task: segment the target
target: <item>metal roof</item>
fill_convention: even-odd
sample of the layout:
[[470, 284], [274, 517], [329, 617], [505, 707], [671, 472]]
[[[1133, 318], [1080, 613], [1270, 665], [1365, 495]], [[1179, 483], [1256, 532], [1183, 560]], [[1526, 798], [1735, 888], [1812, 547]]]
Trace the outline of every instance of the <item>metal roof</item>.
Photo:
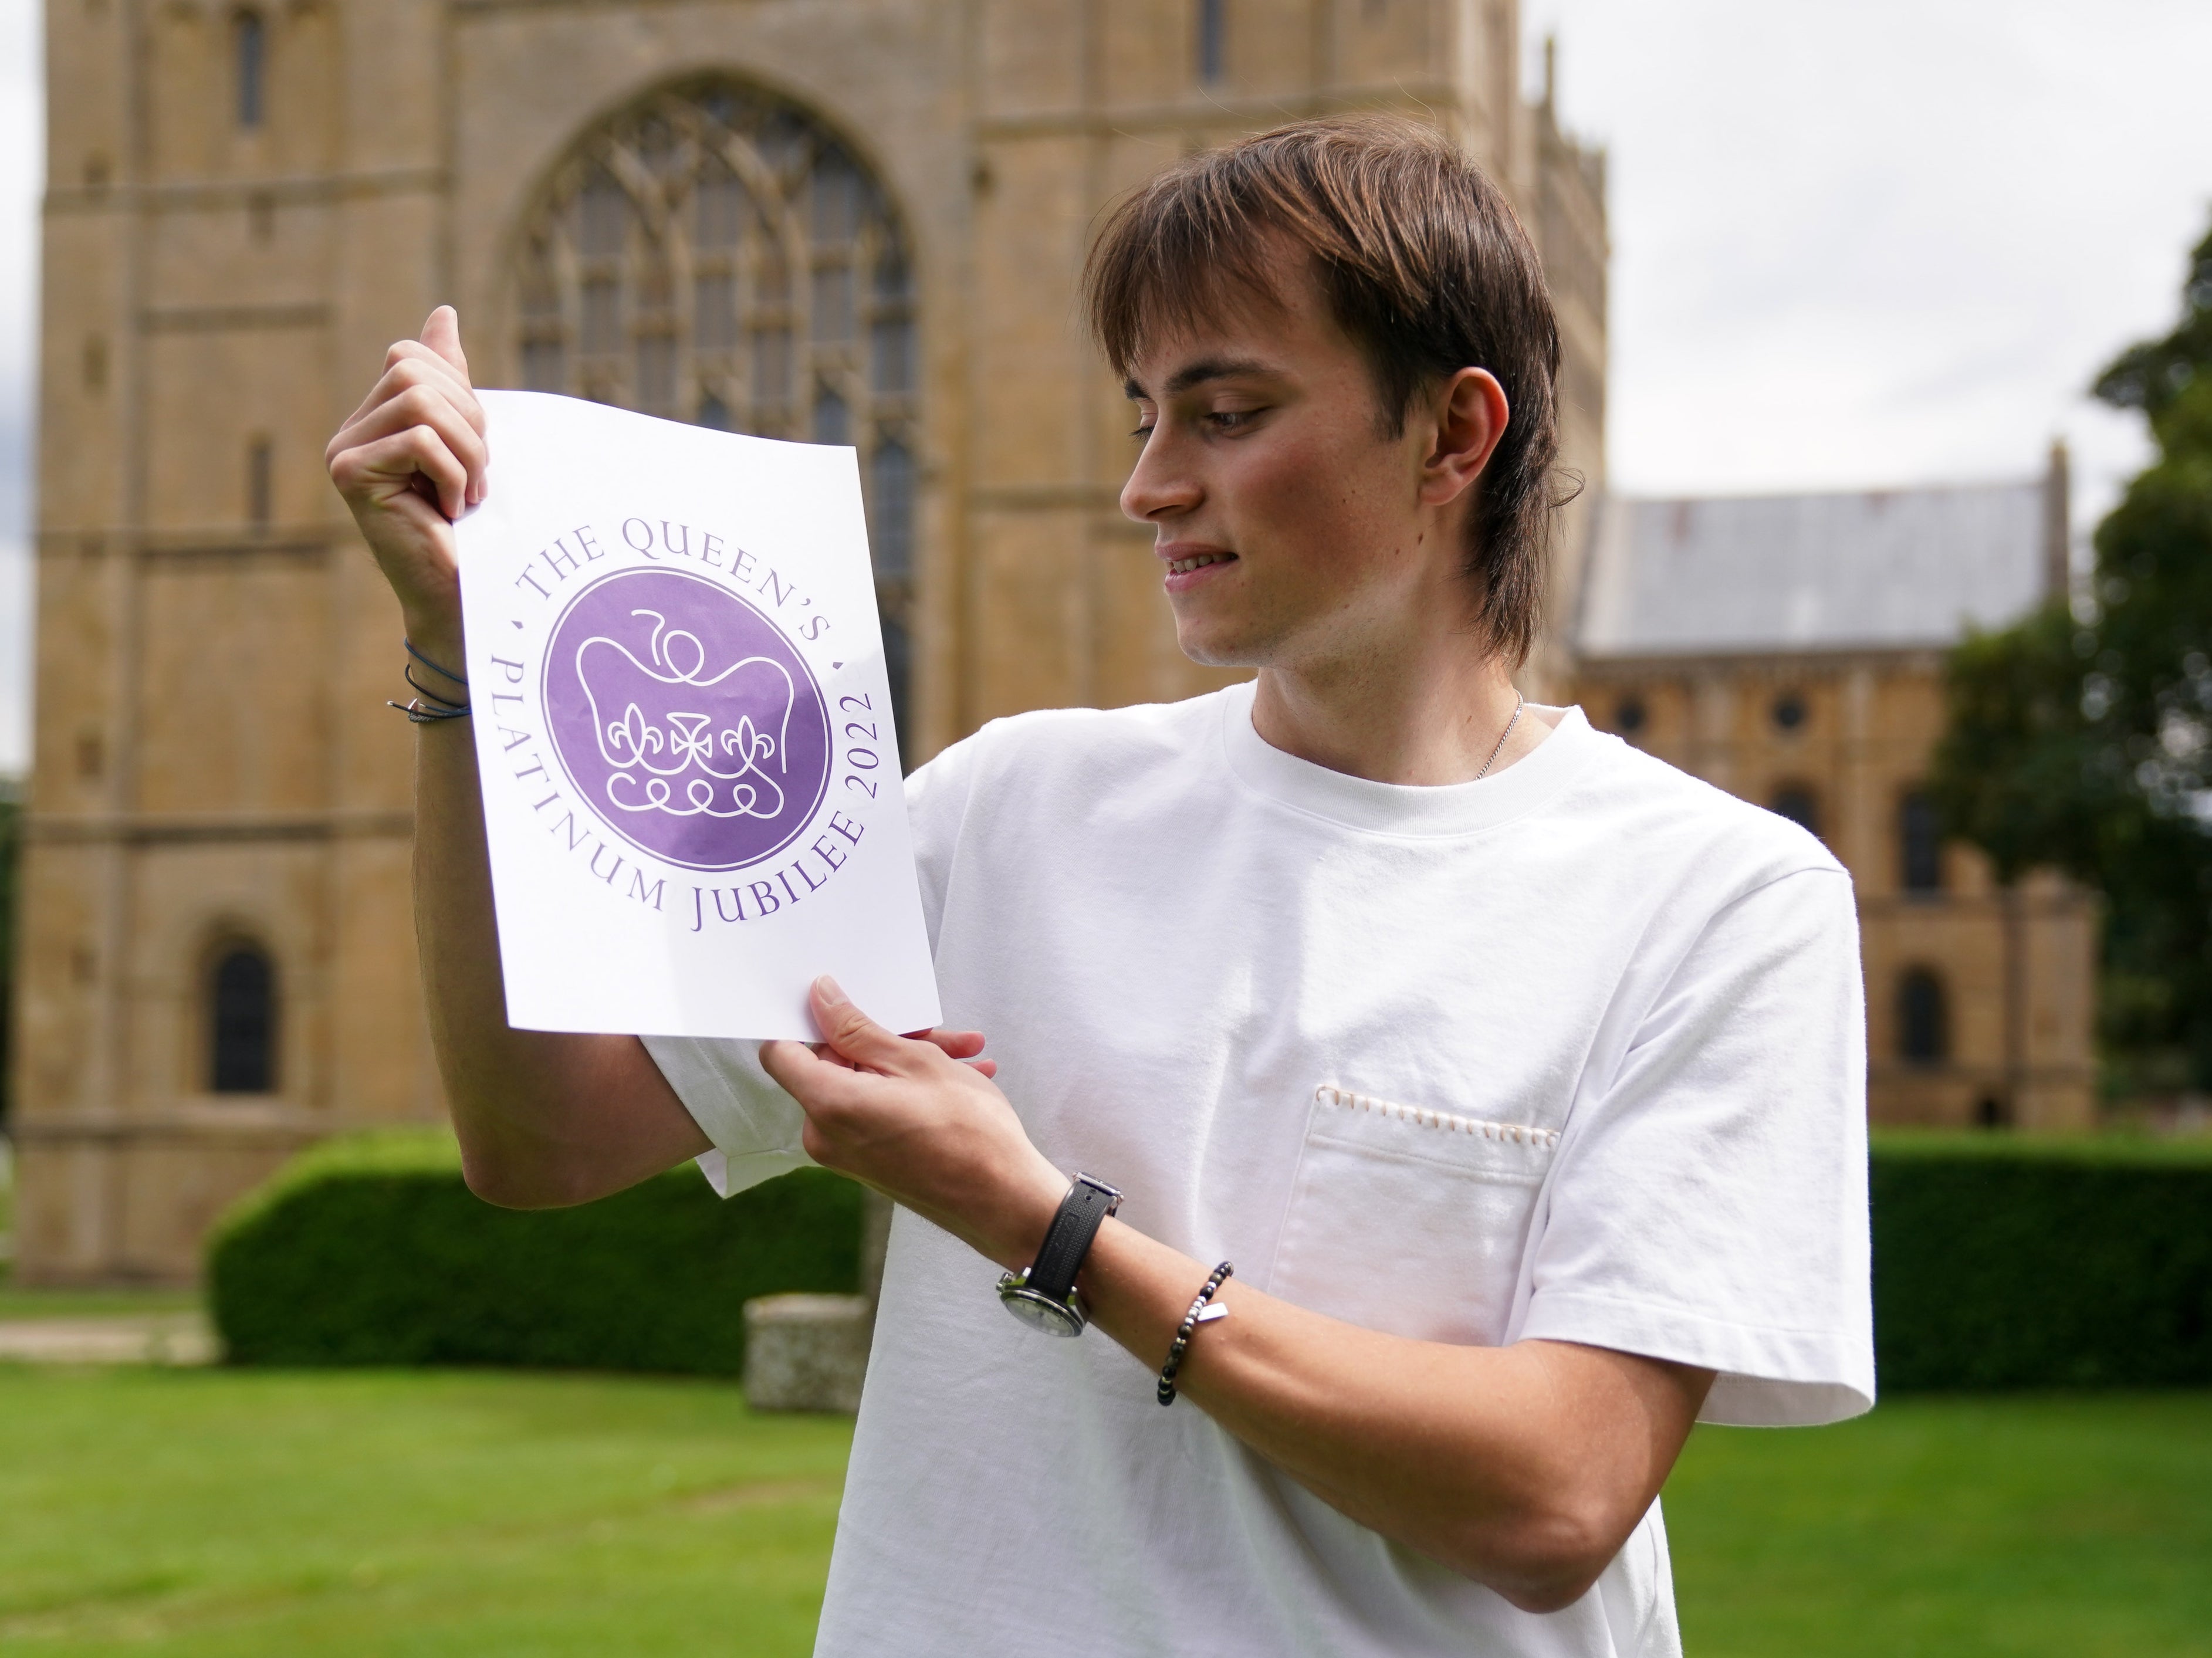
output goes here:
[[1600, 503], [1583, 579], [1577, 643], [1583, 654], [1595, 658], [1948, 647], [1969, 626], [2004, 626], [2041, 602], [2048, 588], [2047, 480], [1839, 494], [1669, 500], [1610, 498]]

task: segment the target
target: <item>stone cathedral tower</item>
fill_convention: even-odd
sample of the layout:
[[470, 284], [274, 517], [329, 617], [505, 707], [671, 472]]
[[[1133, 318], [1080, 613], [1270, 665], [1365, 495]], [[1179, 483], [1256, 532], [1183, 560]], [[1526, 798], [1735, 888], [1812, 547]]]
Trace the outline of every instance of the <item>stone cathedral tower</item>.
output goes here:
[[410, 731], [383, 703], [399, 686], [398, 616], [321, 471], [324, 442], [371, 382], [387, 343], [453, 300], [479, 383], [562, 389], [685, 419], [859, 447], [912, 762], [998, 714], [1036, 706], [1177, 698], [1218, 683], [1176, 653], [1145, 543], [1115, 508], [1127, 458], [1125, 407], [1076, 325], [1073, 282], [1100, 207], [1182, 152], [1311, 112], [1395, 110], [1449, 130], [1507, 184], [1544, 251], [1565, 325], [1568, 461], [1597, 477], [1605, 384], [1603, 164], [1522, 97], [1516, 0], [48, 0], [50, 181], [46, 207], [37, 724], [17, 1026], [20, 1272], [35, 1280], [188, 1277], [212, 1215], [298, 1145], [335, 1130], [439, 1113], [409, 923]]

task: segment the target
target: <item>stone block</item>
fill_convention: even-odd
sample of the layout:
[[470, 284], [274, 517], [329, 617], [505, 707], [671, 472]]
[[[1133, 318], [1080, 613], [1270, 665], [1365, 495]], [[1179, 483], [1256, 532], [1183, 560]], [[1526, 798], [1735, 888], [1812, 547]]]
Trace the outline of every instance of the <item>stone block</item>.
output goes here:
[[746, 1345], [743, 1388], [748, 1404], [755, 1410], [853, 1413], [858, 1410], [872, 1332], [871, 1303], [861, 1296], [787, 1294], [752, 1299], [744, 1305]]

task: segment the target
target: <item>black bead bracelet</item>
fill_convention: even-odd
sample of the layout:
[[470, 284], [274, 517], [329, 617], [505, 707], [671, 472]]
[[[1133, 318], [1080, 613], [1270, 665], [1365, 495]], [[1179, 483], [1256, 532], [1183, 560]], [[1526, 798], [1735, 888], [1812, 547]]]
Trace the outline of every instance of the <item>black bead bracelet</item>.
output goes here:
[[[1224, 1260], [1213, 1270], [1179, 1326], [1158, 1379], [1157, 1392], [1158, 1402], [1164, 1406], [1171, 1406], [1176, 1396], [1176, 1376], [1197, 1325], [1206, 1316], [1208, 1304], [1224, 1281], [1233, 1274], [1233, 1265]], [[1227, 1314], [1226, 1304], [1213, 1310], [1213, 1317]]]

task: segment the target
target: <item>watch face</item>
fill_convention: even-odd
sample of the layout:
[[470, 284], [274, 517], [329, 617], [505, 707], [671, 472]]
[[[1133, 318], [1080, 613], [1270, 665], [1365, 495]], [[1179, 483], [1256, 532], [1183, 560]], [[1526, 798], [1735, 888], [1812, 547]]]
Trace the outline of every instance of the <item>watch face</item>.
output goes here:
[[1069, 1337], [1079, 1335], [1083, 1327], [1080, 1321], [1068, 1308], [1040, 1293], [1024, 1288], [1001, 1288], [1001, 1297], [1009, 1311], [1018, 1319], [1031, 1327], [1053, 1335]]

